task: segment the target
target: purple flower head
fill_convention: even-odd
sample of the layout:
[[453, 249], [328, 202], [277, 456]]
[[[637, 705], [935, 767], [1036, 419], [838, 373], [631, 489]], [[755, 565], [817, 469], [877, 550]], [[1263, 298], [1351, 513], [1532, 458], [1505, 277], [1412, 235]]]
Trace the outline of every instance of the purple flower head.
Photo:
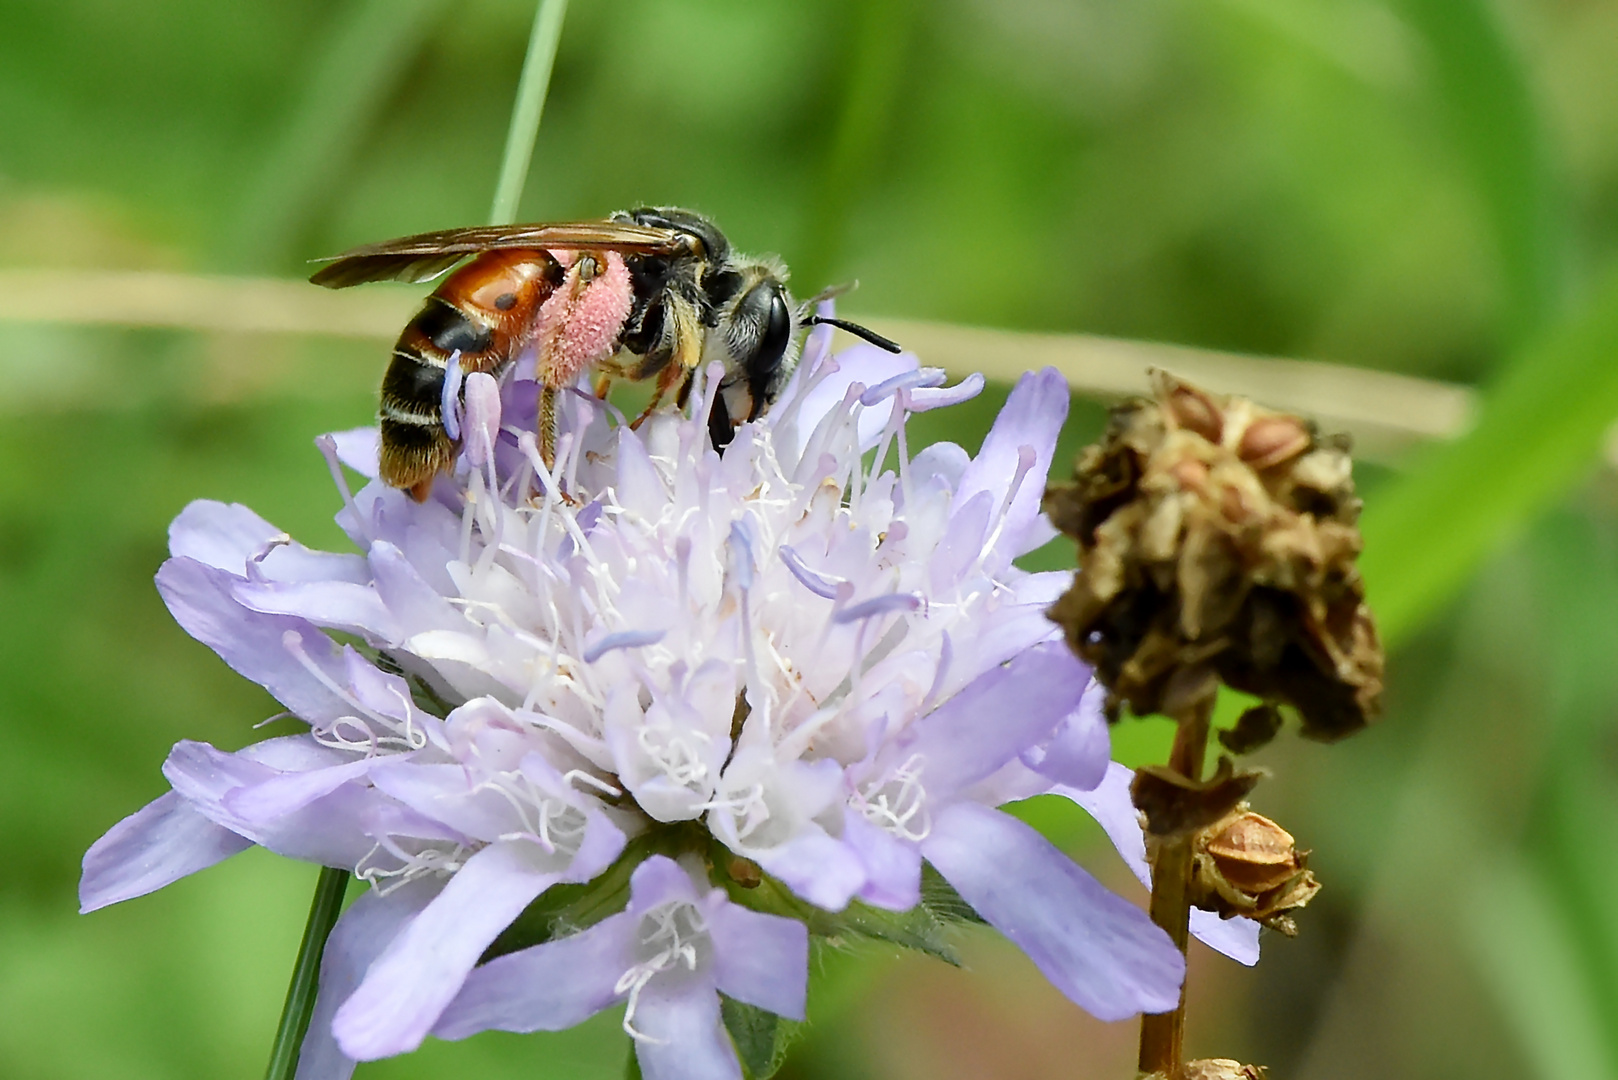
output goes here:
[[[1087, 676], [1044, 615], [1068, 575], [1026, 573], [1012, 562], [1050, 535], [1037, 510], [1068, 395], [1052, 369], [1022, 378], [975, 458], [948, 442], [910, 453], [905, 418], [973, 396], [981, 378], [946, 388], [941, 372], [862, 344], [830, 357], [823, 326], [775, 406], [716, 453], [706, 423], [722, 369], [698, 371], [684, 412], [657, 412], [638, 428], [583, 388], [559, 395], [555, 465], [546, 465], [532, 434], [538, 401], [531, 357], [499, 380], [470, 374], [452, 407], [463, 454], [423, 503], [378, 482], [375, 432], [352, 431], [318, 439], [343, 498], [337, 518], [357, 553], [312, 552], [245, 508], [200, 501], [176, 519], [158, 587], [179, 623], [310, 727], [232, 754], [182, 742], [164, 769], [175, 790], [116, 826], [85, 856], [84, 910], [143, 894], [252, 845], [354, 872], [372, 887], [344, 913], [329, 941], [300, 1077], [345, 1076], [354, 1062], [408, 1051], [429, 1034], [566, 1026], [623, 999], [646, 1076], [736, 1075], [736, 1061], [720, 1029], [716, 991], [785, 1016], [802, 1013], [804, 965], [804, 903], [834, 914], [858, 903], [864, 923], [919, 904], [924, 860], [1078, 1004], [1105, 1019], [1174, 1006], [1184, 963], [1163, 932], [998, 805], [1055, 789], [1087, 805], [1131, 857], [1140, 832], [1107, 776], [1107, 737]], [[540, 918], [563, 884], [585, 890], [590, 919]], [[753, 890], [726, 865], [753, 866], [773, 887]], [[708, 865], [732, 900], [690, 875]], [[339, 463], [372, 479], [353, 492]]]

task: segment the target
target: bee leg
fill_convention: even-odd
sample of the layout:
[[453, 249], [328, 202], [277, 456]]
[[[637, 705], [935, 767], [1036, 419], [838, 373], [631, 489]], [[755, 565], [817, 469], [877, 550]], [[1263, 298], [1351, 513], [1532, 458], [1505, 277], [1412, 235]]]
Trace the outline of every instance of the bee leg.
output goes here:
[[665, 366], [658, 375], [655, 393], [651, 400], [639, 416], [630, 425], [632, 431], [638, 429], [663, 402], [674, 388], [676, 382], [683, 376], [689, 379], [689, 372], [679, 365], [671, 363]]
[[603, 400], [607, 397], [612, 385], [612, 381], [611, 376], [603, 375], [595, 382], [594, 391], [596, 397]]
[[542, 383], [540, 389], [538, 423], [538, 439], [541, 456], [547, 469], [554, 470], [555, 466], [556, 432], [556, 388]]

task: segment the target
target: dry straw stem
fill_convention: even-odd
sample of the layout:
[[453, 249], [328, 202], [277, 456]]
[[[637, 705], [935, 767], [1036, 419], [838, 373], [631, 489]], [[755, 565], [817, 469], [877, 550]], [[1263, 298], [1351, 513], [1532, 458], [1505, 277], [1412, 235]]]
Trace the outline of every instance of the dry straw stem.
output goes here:
[[[930, 322], [861, 316], [861, 321], [958, 377], [977, 370], [1001, 382], [1013, 382], [1023, 371], [1049, 365], [1063, 372], [1075, 393], [1107, 402], [1147, 391], [1147, 368], [1164, 367], [1197, 382], [1258, 399], [1353, 435], [1361, 458], [1389, 458], [1418, 441], [1455, 436], [1466, 430], [1474, 409], [1475, 393], [1468, 388], [1393, 374], [1318, 362], [1246, 356], [1163, 344], [1077, 334], [1037, 334]], [[420, 303], [421, 287], [377, 288], [338, 293], [311, 288], [305, 282], [268, 278], [209, 276], [156, 271], [5, 269], [0, 270], [0, 321], [172, 328], [208, 332], [286, 334], [392, 340]]]

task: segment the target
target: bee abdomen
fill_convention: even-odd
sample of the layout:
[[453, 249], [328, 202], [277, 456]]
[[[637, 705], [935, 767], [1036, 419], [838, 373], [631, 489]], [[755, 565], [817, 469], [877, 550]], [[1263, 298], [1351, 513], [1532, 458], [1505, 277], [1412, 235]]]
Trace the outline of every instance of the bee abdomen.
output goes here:
[[[441, 405], [445, 375], [445, 360], [404, 341], [395, 351], [382, 383], [380, 407], [380, 477], [391, 486], [407, 489], [418, 501], [426, 496], [435, 475], [453, 463], [454, 445], [443, 427]], [[416, 336], [407, 328], [405, 339]]]
[[425, 337], [437, 351], [446, 356], [458, 351], [464, 354], [476, 354], [488, 351], [493, 344], [493, 332], [491, 328], [476, 321], [449, 301], [434, 293], [406, 330], [413, 329]]
[[428, 426], [441, 424], [441, 405], [446, 365], [444, 360], [408, 346], [401, 346], [395, 350], [381, 386], [381, 413], [383, 418], [401, 423]]

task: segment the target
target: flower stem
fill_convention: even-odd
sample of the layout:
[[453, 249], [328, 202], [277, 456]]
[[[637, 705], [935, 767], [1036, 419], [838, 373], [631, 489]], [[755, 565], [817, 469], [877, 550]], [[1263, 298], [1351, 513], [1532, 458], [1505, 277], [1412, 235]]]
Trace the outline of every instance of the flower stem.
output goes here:
[[513, 109], [490, 219], [492, 225], [510, 224], [515, 220], [521, 195], [528, 173], [567, 5], [567, 0], [540, 0], [535, 19]]
[[319, 971], [326, 941], [339, 915], [350, 874], [347, 870], [323, 867], [319, 876], [265, 1076], [267, 1080], [291, 1080], [296, 1071], [303, 1041], [315, 1003]]
[[[1152, 921], [1166, 931], [1183, 956], [1187, 953], [1189, 936], [1189, 890], [1192, 867], [1192, 835], [1160, 843], [1152, 864], [1152, 891], [1149, 910]], [[1183, 1060], [1183, 1038], [1186, 1000], [1184, 983], [1174, 1011], [1142, 1016], [1138, 1066], [1142, 1073], [1158, 1073], [1171, 1080], [1177, 1080]], [[1200, 780], [1215, 697], [1209, 693], [1190, 705], [1180, 717], [1168, 765], [1193, 781]]]

